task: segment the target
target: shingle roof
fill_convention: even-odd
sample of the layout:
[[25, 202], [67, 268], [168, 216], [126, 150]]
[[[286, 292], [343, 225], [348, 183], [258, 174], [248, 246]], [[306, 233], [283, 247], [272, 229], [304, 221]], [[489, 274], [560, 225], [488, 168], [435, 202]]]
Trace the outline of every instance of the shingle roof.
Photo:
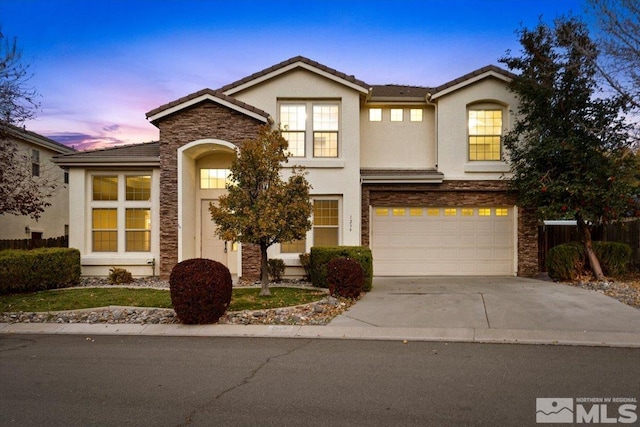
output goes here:
[[159, 164], [160, 153], [158, 141], [144, 143], [125, 145], [95, 150], [82, 151], [70, 154], [54, 156], [54, 161], [60, 165], [75, 165], [97, 163], [108, 163], [111, 165], [138, 163], [142, 163], [146, 165], [152, 165]]
[[201, 90], [185, 96], [156, 108], [146, 113], [147, 118], [154, 116], [164, 111], [200, 97], [204, 95], [209, 95], [212, 97], [222, 100], [263, 117], [268, 120], [270, 117], [269, 113], [245, 103], [234, 98], [226, 95], [219, 90], [214, 90], [207, 88]]
[[0, 138], [4, 132], [5, 133], [16, 138], [22, 139], [38, 145], [40, 145], [58, 153], [72, 153], [76, 151], [73, 147], [67, 146], [49, 138], [34, 132], [30, 131], [25, 128], [18, 127], [4, 122], [0, 122]]
[[407, 100], [412, 99], [424, 101], [429, 93], [433, 92], [433, 88], [418, 86], [414, 86], [390, 84], [388, 85], [373, 85], [371, 94], [370, 101], [381, 100], [400, 99]]
[[226, 85], [218, 89], [218, 91], [227, 92], [232, 89], [254, 80], [255, 80], [293, 64], [300, 62], [308, 65], [335, 76], [339, 78], [369, 90], [370, 85], [363, 81], [355, 78], [353, 75], [348, 75], [326, 66], [303, 56], [297, 56], [257, 72], [251, 75], [234, 82]]
[[488, 65], [464, 75], [460, 77], [448, 82], [434, 88], [434, 93], [441, 92], [449, 88], [457, 85], [473, 78], [479, 76], [488, 72], [494, 72], [503, 76], [509, 79], [513, 79], [516, 75], [506, 70], [494, 65]]

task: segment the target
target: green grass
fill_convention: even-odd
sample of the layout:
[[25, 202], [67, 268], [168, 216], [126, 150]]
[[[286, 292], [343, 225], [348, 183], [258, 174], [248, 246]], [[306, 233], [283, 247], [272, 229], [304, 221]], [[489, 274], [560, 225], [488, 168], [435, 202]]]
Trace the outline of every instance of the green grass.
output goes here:
[[[92, 308], [114, 305], [123, 306], [172, 308], [169, 291], [152, 289], [108, 288], [75, 288], [51, 291], [42, 291], [33, 293], [6, 295], [0, 296], [0, 312], [39, 312], [69, 310]], [[259, 297], [260, 288], [237, 288], [233, 290], [231, 305], [228, 311], [252, 310], [266, 309], [298, 305], [320, 300], [326, 295], [323, 291], [308, 289], [274, 287], [270, 289], [272, 295], [268, 297]]]

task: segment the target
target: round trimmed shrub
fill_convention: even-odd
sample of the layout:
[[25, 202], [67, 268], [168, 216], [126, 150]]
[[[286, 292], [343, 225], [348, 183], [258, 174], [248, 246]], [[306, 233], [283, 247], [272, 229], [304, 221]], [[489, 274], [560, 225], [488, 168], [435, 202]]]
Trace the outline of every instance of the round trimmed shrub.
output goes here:
[[229, 307], [232, 293], [232, 280], [231, 275], [227, 267], [216, 261], [208, 259], [198, 258], [183, 261], [174, 266], [170, 275], [170, 294], [173, 307], [180, 322], [186, 324], [208, 324], [217, 322]]
[[352, 258], [334, 258], [327, 265], [327, 282], [329, 286], [329, 291], [332, 296], [338, 296], [355, 299], [359, 297], [364, 287], [364, 271], [358, 262]]

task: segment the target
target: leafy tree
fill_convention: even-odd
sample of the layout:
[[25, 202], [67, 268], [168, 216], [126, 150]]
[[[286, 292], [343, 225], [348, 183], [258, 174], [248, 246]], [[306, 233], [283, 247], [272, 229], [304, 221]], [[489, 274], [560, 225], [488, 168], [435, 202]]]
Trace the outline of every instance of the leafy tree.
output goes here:
[[21, 62], [22, 54], [18, 48], [16, 38], [6, 38], [0, 28], [0, 215], [6, 214], [25, 215], [37, 219], [51, 203], [46, 200], [55, 193], [59, 184], [44, 173], [33, 176], [31, 162], [27, 155], [20, 153], [16, 144], [8, 138], [18, 135], [21, 130], [14, 125], [21, 125], [27, 120], [33, 117], [38, 106], [36, 100], [37, 94], [35, 90], [27, 85], [31, 76], [26, 65]]
[[261, 277], [262, 287], [260, 295], [270, 295], [268, 284], [268, 266], [267, 249], [273, 244], [301, 239], [311, 227], [310, 219], [312, 206], [309, 199], [310, 186], [306, 180], [303, 171], [294, 167], [287, 181], [283, 181], [280, 176], [282, 164], [288, 162], [287, 143], [279, 130], [272, 130], [266, 125], [260, 131], [256, 139], [245, 142], [230, 168], [230, 183], [227, 187], [227, 194], [220, 197], [218, 206], [210, 204], [211, 217], [217, 226], [216, 233], [221, 239], [259, 245], [261, 256]]
[[598, 281], [605, 279], [592, 246], [591, 231], [593, 226], [618, 220], [625, 216], [635, 215], [635, 203], [633, 187], [636, 173], [635, 160], [629, 144], [629, 128], [621, 116], [623, 104], [620, 98], [595, 98], [599, 88], [596, 83], [594, 62], [589, 59], [597, 56], [597, 50], [583, 23], [575, 19], [556, 20], [554, 27], [549, 27], [540, 22], [534, 30], [520, 29], [521, 56], [507, 56], [499, 60], [517, 73], [509, 87], [519, 98], [519, 109], [512, 131], [505, 136], [504, 143], [509, 153], [513, 175], [509, 186], [518, 193], [520, 206], [535, 208], [541, 219], [575, 218], [585, 244], [587, 258]]

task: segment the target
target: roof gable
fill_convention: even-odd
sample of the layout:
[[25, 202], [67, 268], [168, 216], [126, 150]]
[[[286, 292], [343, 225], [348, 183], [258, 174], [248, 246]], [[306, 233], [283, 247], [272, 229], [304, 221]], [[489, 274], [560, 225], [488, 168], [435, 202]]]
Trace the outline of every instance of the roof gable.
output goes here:
[[60, 143], [37, 133], [6, 123], [0, 123], [0, 138], [3, 134], [6, 136], [15, 138], [35, 145], [53, 151], [53, 152], [63, 154], [77, 152], [74, 148]]
[[487, 78], [496, 78], [508, 83], [515, 77], [515, 74], [494, 65], [489, 65], [464, 75], [456, 79], [434, 88], [434, 92], [431, 98], [433, 100], [463, 88], [467, 86]]
[[162, 118], [199, 103], [208, 101], [216, 103], [251, 117], [264, 123], [271, 123], [273, 120], [269, 114], [262, 110], [240, 101], [221, 92], [206, 88], [156, 108], [146, 113], [147, 119], [153, 123]]
[[61, 155], [53, 157], [54, 162], [61, 166], [84, 166], [89, 165], [112, 166], [159, 166], [160, 158], [159, 142], [155, 141], [146, 143], [126, 145], [94, 150], [76, 152], [76, 153]]
[[302, 56], [296, 56], [239, 80], [219, 88], [218, 91], [225, 93], [227, 95], [232, 95], [251, 87], [298, 68], [302, 68], [360, 92], [363, 94], [368, 94], [370, 85], [350, 75], [343, 73]]

